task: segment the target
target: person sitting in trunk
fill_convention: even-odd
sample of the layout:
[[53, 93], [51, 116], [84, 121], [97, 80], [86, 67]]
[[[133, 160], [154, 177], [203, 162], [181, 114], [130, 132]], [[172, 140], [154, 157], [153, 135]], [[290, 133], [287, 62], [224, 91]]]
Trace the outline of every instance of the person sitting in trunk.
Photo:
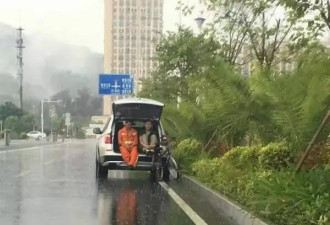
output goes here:
[[131, 121], [126, 121], [125, 123], [125, 127], [118, 131], [118, 142], [120, 147], [120, 151], [123, 159], [130, 168], [136, 167], [138, 160], [138, 148], [137, 150], [138, 142], [138, 135], [137, 131], [133, 128], [132, 129], [133, 122]]
[[153, 131], [153, 124], [151, 120], [147, 120], [145, 123], [145, 132], [144, 134], [140, 136], [140, 143], [142, 146], [143, 150], [147, 155], [150, 154], [154, 153], [154, 149], [158, 143], [156, 134]]

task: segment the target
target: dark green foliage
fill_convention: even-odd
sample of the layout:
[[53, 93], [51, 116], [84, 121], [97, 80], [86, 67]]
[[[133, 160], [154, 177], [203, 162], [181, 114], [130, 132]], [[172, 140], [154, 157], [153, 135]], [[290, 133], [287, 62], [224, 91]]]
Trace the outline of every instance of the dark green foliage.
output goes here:
[[261, 167], [266, 169], [279, 170], [279, 169], [288, 167], [289, 165], [293, 163], [294, 155], [292, 151], [289, 146], [285, 143], [271, 143], [266, 146], [261, 148], [259, 152], [259, 162]]
[[27, 139], [28, 138], [27, 133], [23, 132], [20, 134], [20, 139]]
[[[153, 77], [145, 81], [141, 96], [153, 98], [166, 103], [162, 119], [163, 123], [170, 135], [179, 141], [183, 140], [175, 150], [174, 155], [183, 169], [193, 174], [200, 180], [242, 204], [259, 215], [277, 224], [296, 225], [316, 224], [321, 225], [330, 224], [329, 208], [330, 204], [329, 166], [321, 167], [327, 164], [327, 160], [319, 156], [317, 147], [308, 159], [308, 166], [298, 175], [294, 176], [293, 163], [299, 158], [313, 136], [330, 106], [330, 54], [326, 48], [318, 44], [310, 44], [316, 41], [310, 35], [318, 36], [319, 21], [315, 21], [315, 28], [312, 22], [308, 23], [307, 33], [298, 33], [305, 31], [294, 30], [296, 36], [288, 34], [299, 47], [298, 51], [288, 44], [289, 55], [295, 62], [295, 67], [284, 72], [278, 70], [273, 53], [267, 50], [274, 48], [272, 36], [283, 37], [282, 28], [291, 29], [285, 26], [278, 30], [267, 29], [259, 29], [260, 22], [252, 29], [254, 37], [249, 37], [250, 40], [256, 40], [266, 34], [266, 43], [258, 50], [264, 55], [251, 63], [249, 76], [242, 76], [240, 68], [234, 65], [233, 61], [224, 54], [231, 49], [220, 49], [229, 45], [213, 45], [205, 51], [200, 51], [204, 44], [213, 39], [206, 36], [194, 36], [182, 30], [177, 34], [171, 34], [166, 37], [158, 50], [160, 54], [159, 60], [160, 66]], [[254, 6], [256, 1], [212, 1], [213, 5], [224, 4], [230, 9], [231, 4], [246, 4], [254, 9], [253, 13], [263, 16], [264, 7], [268, 5], [278, 5], [278, 1], [257, 1], [260, 5]], [[206, 152], [217, 148], [219, 143], [224, 143], [232, 149], [221, 158], [212, 157], [201, 150], [209, 141], [214, 131], [217, 131]], [[330, 124], [323, 131], [317, 144], [321, 148], [330, 133]], [[178, 96], [182, 97], [178, 108], [177, 102]], [[289, 22], [296, 25], [292, 17]], [[204, 52], [213, 56], [209, 59]], [[212, 47], [220, 47], [215, 52]], [[256, 41], [256, 46], [262, 41]], [[201, 53], [200, 59], [196, 56]]]
[[189, 171], [193, 163], [197, 160], [198, 160], [201, 155], [202, 151], [202, 147], [200, 143], [197, 140], [193, 139], [186, 139], [181, 142], [173, 152], [174, 157], [177, 161], [180, 167], [181, 168], [186, 171]]
[[247, 147], [237, 147], [232, 149], [228, 152], [222, 157], [222, 160], [227, 161], [231, 163], [236, 167], [241, 168], [250, 168], [258, 167], [259, 163], [259, 160], [258, 162], [260, 148], [256, 147], [251, 147], [245, 146]]
[[312, 171], [300, 173], [296, 175], [291, 171], [274, 172], [259, 178], [255, 184], [255, 190], [253, 204], [252, 208], [259, 213], [276, 222], [276, 224], [291, 225], [307, 225], [312, 224], [325, 225], [330, 223], [330, 169], [318, 169]]
[[[312, 224], [325, 225], [329, 224], [330, 214], [330, 174], [329, 165], [314, 170], [304, 171], [295, 175], [293, 169], [284, 167], [287, 161], [288, 154], [283, 154], [283, 152], [288, 152], [289, 147], [282, 143], [272, 143], [262, 148], [237, 147], [229, 152], [222, 158], [206, 159], [199, 160], [194, 163], [192, 167], [193, 174], [200, 180], [206, 184], [247, 207], [261, 217], [272, 221], [276, 224], [283, 225], [307, 225]], [[256, 163], [248, 163], [260, 161], [260, 164]], [[278, 170], [280, 165], [282, 165], [282, 169]], [[268, 170], [263, 170], [265, 166]]]
[[76, 138], [79, 139], [85, 139], [86, 138], [86, 134], [85, 133], [82, 129], [78, 129], [76, 133]]
[[23, 115], [23, 113], [16, 105], [11, 102], [5, 102], [4, 104], [0, 106], [0, 120], [4, 120], [3, 121], [8, 117], [11, 116], [15, 116], [19, 117]]

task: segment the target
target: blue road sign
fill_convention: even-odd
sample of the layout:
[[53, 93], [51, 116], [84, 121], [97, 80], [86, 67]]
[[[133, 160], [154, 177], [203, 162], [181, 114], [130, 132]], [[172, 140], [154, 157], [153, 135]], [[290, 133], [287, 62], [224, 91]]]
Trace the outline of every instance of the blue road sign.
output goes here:
[[129, 95], [133, 94], [134, 88], [134, 80], [133, 76], [129, 75], [104, 74], [100, 74], [99, 77], [99, 94], [102, 95]]

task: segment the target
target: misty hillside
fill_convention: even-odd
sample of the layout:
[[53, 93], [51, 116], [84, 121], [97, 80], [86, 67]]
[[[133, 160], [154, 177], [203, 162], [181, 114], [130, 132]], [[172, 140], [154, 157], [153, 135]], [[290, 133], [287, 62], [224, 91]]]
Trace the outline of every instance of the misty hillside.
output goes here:
[[[87, 48], [65, 44], [38, 34], [33, 34], [25, 30], [23, 34], [25, 48], [23, 52], [24, 72], [24, 94], [26, 99], [36, 99], [46, 98], [65, 89], [69, 89], [74, 93], [79, 89], [85, 87], [90, 89], [91, 94], [97, 95], [97, 86], [98, 74], [102, 72], [103, 56], [100, 54], [92, 52]], [[16, 28], [0, 23], [0, 104], [4, 101], [15, 101], [18, 97], [18, 81], [16, 78], [16, 37], [17, 33]]]

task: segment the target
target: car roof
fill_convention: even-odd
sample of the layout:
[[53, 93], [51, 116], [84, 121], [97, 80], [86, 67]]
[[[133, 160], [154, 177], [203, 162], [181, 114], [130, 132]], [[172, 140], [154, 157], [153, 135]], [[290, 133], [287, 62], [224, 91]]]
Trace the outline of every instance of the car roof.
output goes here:
[[159, 102], [154, 100], [143, 98], [128, 98], [126, 99], [122, 99], [114, 101], [113, 105], [114, 103], [115, 105], [126, 104], [131, 104], [129, 103], [135, 104], [133, 103], [142, 104], [147, 104], [160, 106], [164, 107], [164, 103]]

